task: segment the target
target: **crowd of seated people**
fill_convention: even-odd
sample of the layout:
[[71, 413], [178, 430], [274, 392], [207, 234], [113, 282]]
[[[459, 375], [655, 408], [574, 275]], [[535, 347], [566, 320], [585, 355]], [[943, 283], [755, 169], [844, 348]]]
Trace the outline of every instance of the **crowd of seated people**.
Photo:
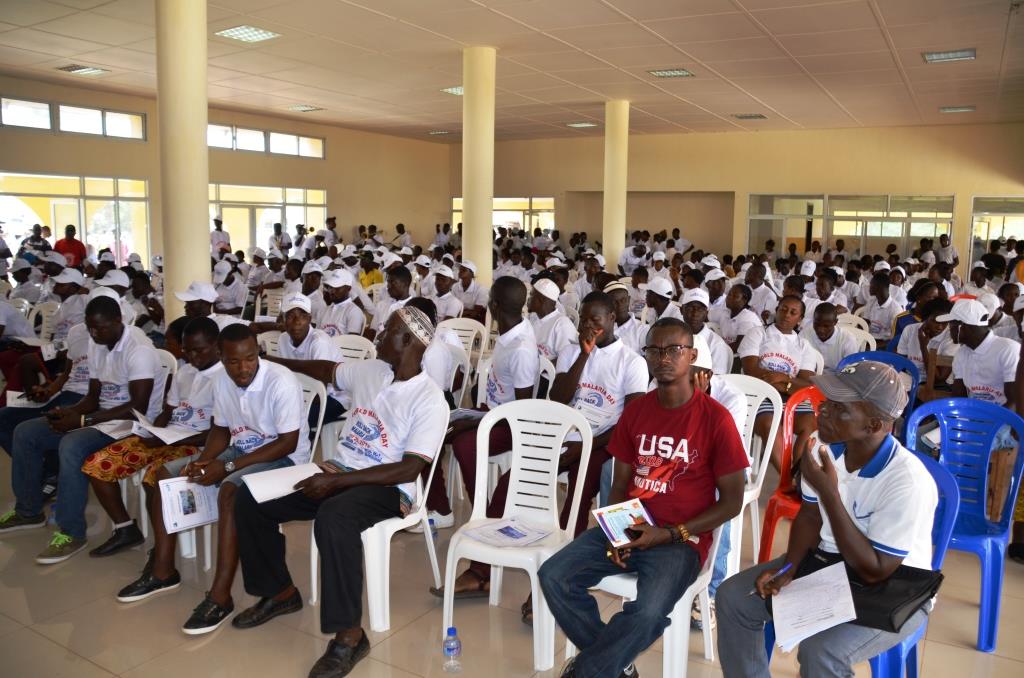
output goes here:
[[[183, 316], [167, 317], [162, 259], [84, 250], [71, 225], [53, 246], [40, 226], [12, 252], [0, 241], [10, 288], [0, 304], [0, 368], [7, 385], [0, 406], [0, 444], [9, 456], [14, 505], [0, 517], [0, 537], [20, 549], [39, 549], [39, 565], [59, 564], [84, 551], [97, 559], [145, 546], [144, 526], [154, 536], [138, 577], [110, 595], [126, 604], [182, 588], [175, 558], [177, 535], [164, 524], [159, 482], [177, 477], [217, 490], [216, 567], [212, 585], [180, 627], [188, 635], [208, 634], [226, 623], [244, 631], [301, 609], [304, 601], [289, 573], [282, 523], [311, 520], [321, 560], [321, 630], [333, 638], [308, 675], [318, 678], [346, 676], [370, 650], [363, 624], [361, 532], [380, 521], [405, 515], [418, 500], [417, 484], [448, 444], [471, 502], [476, 482], [478, 417], [459, 418], [446, 428], [447, 412], [458, 407], [489, 409], [538, 396], [585, 412], [594, 446], [584, 466], [579, 435], [565, 441], [557, 467], [569, 475], [568, 497], [581, 485], [582, 507], [570, 526], [570, 502], [564, 502], [559, 520], [576, 539], [542, 565], [539, 582], [549, 609], [579, 653], [562, 668], [561, 676], [637, 676], [635, 658], [663, 634], [670, 612], [710, 557], [713, 532], [724, 525], [711, 579], [712, 619], [693, 613], [692, 626], [718, 623], [721, 665], [727, 676], [768, 675], [761, 631], [771, 616], [763, 601], [787, 585], [808, 550], [838, 554], [866, 581], [884, 581], [901, 563], [929, 568], [935, 487], [923, 466], [892, 434], [908, 403], [908, 380], [883, 361], [868, 360], [840, 370], [842, 360], [869, 347], [909, 359], [921, 380], [920, 398], [973, 397], [1017, 411], [1024, 408], [1019, 376], [1024, 299], [1016, 241], [995, 242], [961, 279], [964, 262], [945, 234], [902, 257], [895, 246], [863, 255], [841, 240], [779, 250], [771, 239], [760, 252], [721, 255], [701, 250], [675, 230], [631, 232], [617, 261], [608, 261], [586, 233], [496, 228], [491, 262], [463, 259], [461, 225], [437, 224], [431, 241], [418, 243], [401, 223], [390, 238], [374, 225], [356, 227], [346, 242], [332, 216], [318, 230], [276, 224], [264, 248], [236, 251], [219, 218], [210, 234], [210, 277], [167, 292], [184, 306]], [[740, 512], [753, 458], [741, 439], [749, 416], [774, 469], [796, 468], [801, 506], [782, 557], [727, 577], [729, 522]], [[896, 633], [846, 623], [803, 641], [799, 655], [803, 675], [838, 676], [910, 635], [929, 615], [922, 608]], [[806, 387], [817, 387], [825, 402], [796, 404], [791, 451], [768, 437], [777, 413], [768, 399], [748, 413], [745, 395], [725, 377], [731, 373], [753, 376], [786, 401]], [[297, 484], [291, 494], [260, 504], [243, 481], [247, 475], [309, 462], [317, 423], [338, 438], [325, 441], [321, 472]], [[626, 547], [613, 548], [586, 508], [641, 498], [655, 524], [638, 526]], [[638, 597], [605, 622], [587, 589], [618, 572], [637, 573]], [[423, 499], [436, 529], [457, 527], [444, 467], [438, 464]], [[455, 600], [489, 596], [490, 566], [473, 561], [452, 583]], [[85, 518], [90, 488], [112, 525], [109, 539], [90, 545]], [[118, 484], [137, 475], [148, 515], [131, 515]], [[511, 480], [501, 473], [485, 510], [489, 518], [502, 517]], [[514, 439], [507, 423], [491, 428], [487, 451], [493, 457], [510, 451]], [[176, 426], [188, 433], [170, 444], [132, 424], [139, 413], [157, 427]], [[466, 319], [476, 321], [492, 340], [465, 347], [453, 327]], [[1018, 501], [1010, 557], [1024, 563], [1024, 505]], [[463, 373], [453, 348], [486, 357], [487, 375]], [[303, 379], [323, 382], [327, 399], [304, 408]], [[254, 604], [237, 611], [231, 592], [238, 569]], [[357, 336], [375, 357], [348, 358], [340, 346]], [[48, 540], [9, 535], [53, 526]], [[47, 312], [37, 328], [26, 317], [30, 306]], [[533, 600], [521, 607], [523, 623], [533, 621]], [[554, 367], [553, 380], [541, 378], [547, 361]], [[1002, 448], [1019, 442], [1001, 431]], [[887, 518], [861, 521], [865, 510]]]

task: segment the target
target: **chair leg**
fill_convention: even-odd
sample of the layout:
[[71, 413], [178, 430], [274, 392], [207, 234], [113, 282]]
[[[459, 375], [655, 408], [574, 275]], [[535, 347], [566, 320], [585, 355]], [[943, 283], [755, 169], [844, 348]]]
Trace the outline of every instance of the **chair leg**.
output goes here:
[[503, 567], [492, 565], [490, 569], [490, 579], [489, 583], [490, 587], [489, 605], [496, 606], [500, 605], [502, 591]]
[[309, 601], [310, 605], [316, 605], [318, 601], [319, 588], [318, 584], [319, 562], [319, 556], [318, 547], [315, 540], [315, 536], [311, 529], [310, 544], [310, 596]]
[[906, 678], [918, 678], [918, 666], [917, 643], [910, 647], [904, 663], [905, 669], [905, 674]]
[[371, 631], [384, 632], [390, 629], [389, 601], [390, 539], [384, 537], [382, 531], [371, 528], [362, 533], [369, 618]]
[[711, 617], [710, 599], [708, 589], [706, 588], [699, 593], [699, 602], [701, 611], [702, 619], [709, 620], [707, 623], [702, 624], [702, 632], [704, 644], [704, 655], [706, 660], [714, 662], [714, 639], [710, 621]]
[[[752, 539], [752, 548], [759, 548], [761, 536], [761, 525], [760, 510], [758, 500], [756, 498], [748, 504], [750, 512], [750, 520]], [[755, 552], [753, 555], [756, 560], [758, 554]]]
[[871, 669], [872, 678], [903, 678], [903, 659], [901, 655], [901, 644], [896, 646], [876, 656], [871, 658], [869, 662]]
[[[442, 639], [446, 636], [447, 629], [453, 625], [454, 589], [456, 577], [456, 568], [458, 559], [455, 555], [455, 549], [450, 545], [445, 568], [445, 576], [443, 594], [443, 621], [441, 629]], [[457, 540], [459, 536], [454, 536], [453, 541]]]
[[742, 540], [744, 516], [744, 512], [742, 509], [732, 520], [729, 525], [730, 535], [730, 549], [727, 555], [727, 564], [726, 577], [730, 577], [738, 573], [741, 568], [741, 562]]
[[425, 539], [428, 556], [434, 581], [435, 588], [441, 588], [441, 580], [436, 550], [436, 545], [432, 535], [426, 513], [424, 513], [421, 522], [421, 526]]
[[146, 493], [141, 485], [141, 472], [135, 476], [137, 484], [139, 510], [138, 517], [138, 522], [144, 538], [148, 540], [149, 534], [149, 520], [146, 497]]
[[530, 572], [533, 607], [533, 629], [534, 667], [535, 671], [546, 671], [553, 668], [554, 663], [555, 621], [553, 615], [547, 605], [539, 584], [539, 580], [536, 572]]
[[[663, 676], [675, 678], [686, 678], [688, 667], [689, 643], [689, 624], [690, 612], [694, 599], [688, 590], [677, 602], [670, 615], [670, 624], [663, 634]], [[706, 613], [702, 605], [702, 614]], [[705, 623], [705, 629], [710, 626]]]
[[183, 559], [194, 559], [196, 556], [196, 531], [193, 529], [183, 531], [178, 534], [178, 549]]
[[770, 561], [771, 551], [775, 531], [779, 518], [776, 503], [770, 500], [766, 510], [764, 520], [757, 560], [758, 564]]
[[204, 571], [209, 572], [212, 567], [212, 524], [203, 525], [204, 551]]
[[998, 620], [1001, 603], [1001, 595], [1005, 558], [1006, 544], [1000, 540], [990, 539], [985, 543], [985, 550], [981, 556], [981, 571], [982, 575], [977, 646], [980, 651], [987, 652], [994, 652], [998, 633]]

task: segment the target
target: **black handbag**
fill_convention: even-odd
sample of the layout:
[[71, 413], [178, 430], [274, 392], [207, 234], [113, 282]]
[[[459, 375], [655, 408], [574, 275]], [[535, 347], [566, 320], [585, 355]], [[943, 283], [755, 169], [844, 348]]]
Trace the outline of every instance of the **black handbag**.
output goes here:
[[[861, 581], [854, 571], [847, 564], [846, 568], [857, 618], [852, 623], [866, 627], [894, 633], [899, 631], [908, 619], [935, 597], [944, 578], [942, 572], [901, 565], [885, 581], [874, 584], [867, 584]], [[794, 579], [804, 576], [844, 560], [841, 554], [825, 552], [819, 549], [810, 552], [798, 565]]]

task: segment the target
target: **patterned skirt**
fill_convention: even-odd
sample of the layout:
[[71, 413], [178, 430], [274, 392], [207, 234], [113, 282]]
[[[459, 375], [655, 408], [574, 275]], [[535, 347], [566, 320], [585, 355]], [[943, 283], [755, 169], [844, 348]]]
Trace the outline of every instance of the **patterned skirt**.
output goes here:
[[148, 466], [144, 479], [144, 483], [155, 486], [157, 470], [167, 462], [198, 453], [199, 449], [194, 446], [173, 445], [154, 447], [146, 447], [139, 436], [129, 436], [110, 445], [90, 455], [83, 464], [82, 471], [89, 476], [105, 482], [114, 482], [131, 477], [140, 470]]

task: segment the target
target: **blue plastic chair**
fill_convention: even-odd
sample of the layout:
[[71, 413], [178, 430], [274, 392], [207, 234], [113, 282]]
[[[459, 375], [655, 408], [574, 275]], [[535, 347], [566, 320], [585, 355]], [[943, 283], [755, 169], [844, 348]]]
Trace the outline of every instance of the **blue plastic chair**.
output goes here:
[[[933, 547], [932, 570], [941, 570], [950, 543], [960, 506], [960, 492], [955, 478], [943, 465], [927, 456], [916, 454], [932, 476], [937, 486], [938, 499], [933, 524], [932, 539]], [[872, 658], [870, 664], [873, 678], [918, 678], [917, 644], [926, 634], [927, 620], [911, 636], [887, 651]], [[766, 654], [771, 658], [775, 639], [774, 625], [768, 622], [765, 629]]]
[[[908, 358], [886, 351], [867, 351], [848, 355], [838, 363], [836, 370], [838, 371], [852, 364], [867, 360], [875, 361], [887, 364], [900, 372], [907, 373], [911, 379], [908, 403], [902, 415], [902, 423], [900, 428], [896, 433], [896, 437], [901, 440], [905, 440], [906, 422], [909, 414], [915, 405], [917, 393], [921, 378], [919, 370]], [[907, 445], [908, 449], [915, 449], [911, 446]]]
[[914, 410], [907, 422], [907, 448], [916, 449], [919, 424], [926, 418], [935, 417], [941, 429], [940, 461], [956, 478], [961, 498], [960, 509], [951, 541], [951, 548], [972, 553], [979, 557], [982, 575], [977, 646], [983, 652], [994, 652], [996, 643], [1005, 558], [1015, 501], [1020, 487], [1024, 456], [1018, 452], [1014, 465], [1008, 495], [999, 522], [990, 521], [986, 513], [986, 501], [988, 494], [988, 471], [995, 435], [1004, 426], [1010, 426], [1020, 441], [1024, 441], [1024, 419], [1008, 409], [985, 401], [959, 398], [932, 401]]

